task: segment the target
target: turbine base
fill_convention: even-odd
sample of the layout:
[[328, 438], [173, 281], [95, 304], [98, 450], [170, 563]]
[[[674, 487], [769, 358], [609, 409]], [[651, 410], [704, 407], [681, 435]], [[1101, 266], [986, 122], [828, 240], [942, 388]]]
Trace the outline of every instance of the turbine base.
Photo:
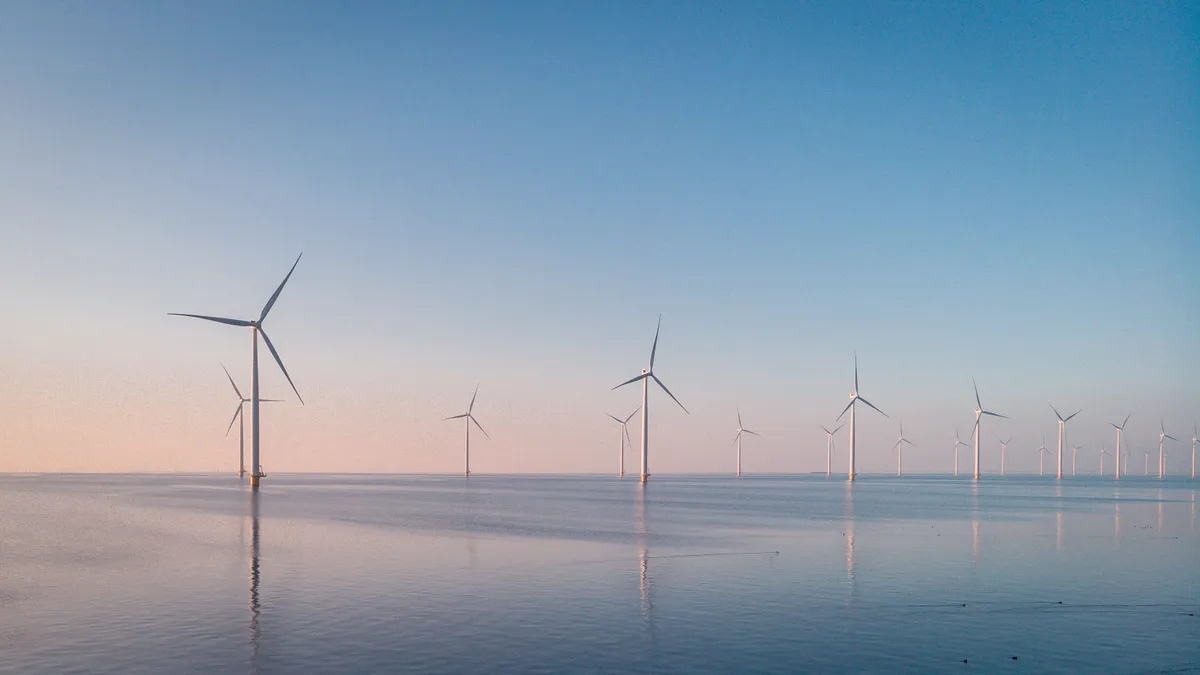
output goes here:
[[251, 488], [256, 489], [260, 486], [260, 476], [256, 475], [251, 475], [250, 484]]

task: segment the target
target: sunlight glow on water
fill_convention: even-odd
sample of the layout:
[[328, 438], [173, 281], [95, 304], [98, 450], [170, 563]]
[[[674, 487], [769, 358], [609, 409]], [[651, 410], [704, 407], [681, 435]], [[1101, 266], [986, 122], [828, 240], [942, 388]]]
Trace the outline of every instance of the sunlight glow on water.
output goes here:
[[868, 477], [853, 484], [822, 477], [655, 477], [644, 493], [635, 480], [600, 477], [419, 477], [310, 475], [272, 476], [257, 497], [230, 476], [45, 476], [0, 477], [0, 672], [40, 673], [217, 672], [1011, 672], [1015, 673], [1154, 672], [1200, 668], [1195, 484], [1189, 481], [1017, 478], [986, 481]]

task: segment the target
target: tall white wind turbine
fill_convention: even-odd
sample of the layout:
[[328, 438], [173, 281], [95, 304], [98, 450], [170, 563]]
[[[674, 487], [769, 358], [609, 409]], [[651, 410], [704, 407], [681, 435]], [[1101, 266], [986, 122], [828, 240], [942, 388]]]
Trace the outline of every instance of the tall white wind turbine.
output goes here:
[[620, 444], [619, 467], [619, 477], [623, 477], [625, 473], [624, 464], [624, 454], [625, 442], [628, 438], [632, 447], [632, 443], [627, 430], [627, 425], [630, 419], [640, 410], [640, 406], [623, 420], [610, 414], [607, 415], [620, 425]]
[[987, 415], [1006, 419], [1008, 418], [1004, 415], [982, 409], [977, 386], [973, 379], [973, 384], [977, 405], [975, 411], [975, 424], [973, 432], [974, 436], [974, 458], [975, 462], [974, 475], [974, 480], [979, 480], [981, 476], [981, 467], [980, 463], [981, 457], [980, 449], [981, 443], [980, 423], [982, 415]]
[[1106, 449], [1102, 448], [1100, 455], [1100, 475], [1103, 476], [1104, 474], [1104, 457], [1111, 454]]
[[1082, 412], [1082, 408], [1064, 419], [1051, 404], [1049, 404], [1058, 419], [1058, 441], [1057, 464], [1057, 479], [1061, 480], [1063, 477], [1063, 447], [1066, 422]]
[[848, 410], [850, 412], [849, 425], [849, 460], [848, 477], [851, 482], [856, 479], [856, 462], [855, 404], [859, 401], [887, 417], [881, 410], [859, 395], [857, 361], [856, 352], [854, 358], [854, 389], [850, 395], [850, 401], [847, 406], [838, 417], [839, 421]]
[[1170, 436], [1165, 433], [1165, 426], [1160, 418], [1160, 431], [1159, 454], [1159, 478], [1161, 479], [1165, 476], [1166, 467], [1164, 451], [1164, 439], [1167, 439], [1178, 442], [1174, 437]]
[[827, 477], [831, 475], [831, 458], [833, 446], [833, 436], [842, 428], [843, 424], [831, 431], [827, 429], [822, 425], [820, 425], [822, 429], [827, 435], [827, 456], [826, 475]]
[[902, 449], [904, 444], [916, 447], [909, 440], [904, 437], [902, 423], [900, 425], [900, 434], [895, 446], [897, 451], [897, 475], [902, 476]]
[[748, 434], [756, 436], [762, 436], [758, 433], [744, 428], [740, 414], [740, 407], [737, 411], [738, 429], [734, 441], [737, 450], [736, 473], [737, 478], [741, 476], [742, 438], [743, 434]]
[[1115, 449], [1118, 454], [1117, 458], [1115, 478], [1120, 478], [1122, 471], [1120, 454], [1122, 446], [1123, 431], [1131, 415], [1131, 412], [1119, 426], [1114, 423], [1109, 424], [1115, 429], [1116, 441]]
[[1148, 476], [1148, 461], [1151, 454], [1150, 451], [1143, 451], [1145, 456], [1144, 472], [1144, 476]]
[[1012, 438], [1011, 437], [1006, 440], [1002, 439], [998, 439], [1001, 444], [1002, 453], [1001, 476], [1006, 476], [1006, 455], [1007, 445], [1011, 442]]
[[1072, 444], [1073, 455], [1072, 456], [1072, 470], [1071, 475], [1074, 476], [1076, 475], [1077, 465], [1077, 455], [1081, 447], [1076, 445]]
[[641, 374], [613, 387], [614, 390], [640, 380], [643, 384], [641, 411], [642, 412], [641, 445], [642, 454], [641, 461], [641, 482], [646, 483], [649, 476], [648, 469], [648, 401], [649, 383], [652, 379], [686, 414], [690, 414], [687, 410], [654, 373], [654, 365], [657, 343], [661, 326], [661, 316], [660, 314], [649, 362], [648, 368], [643, 370]]
[[1192, 478], [1195, 479], [1196, 475], [1196, 449], [1198, 440], [1200, 440], [1200, 433], [1197, 429], [1196, 423], [1194, 421], [1194, 429], [1193, 438], [1191, 439], [1192, 445]]
[[956, 428], [956, 440], [954, 448], [954, 475], [955, 477], [959, 476], [959, 447], [971, 447], [962, 441], [961, 441], [958, 430]]
[[1042, 439], [1042, 443], [1038, 450], [1039, 454], [1039, 475], [1044, 476], [1044, 456], [1050, 452], [1047, 449], [1044, 444], [1044, 436]]
[[[221, 364], [224, 371], [239, 400], [235, 413], [226, 431], [226, 437], [234, 424], [240, 420], [239, 431], [239, 477], [244, 477], [246, 472], [244, 466], [244, 426], [245, 417], [242, 413], [244, 404], [252, 400], [243, 396], [233, 380], [227, 369]], [[271, 402], [278, 402], [281, 400], [275, 399], [260, 399], [260, 403]]]
[[257, 320], [244, 320], [193, 314], [177, 313], [168, 313], [169, 315], [191, 317], [238, 327], [250, 327], [252, 336], [252, 369], [251, 398], [252, 450], [251, 487], [257, 489], [263, 476], [260, 458], [260, 427], [259, 404], [261, 400], [259, 396], [258, 340], [260, 333], [269, 351], [303, 405], [303, 400], [291, 379], [282, 361], [262, 325], [301, 258], [302, 253], [296, 260], [287, 275], [264, 306]]
[[465, 427], [465, 477], [469, 477], [470, 473], [469, 463], [470, 457], [470, 429], [472, 422], [490, 441], [490, 437], [478, 422], [473, 416], [473, 406], [476, 400], [479, 385], [478, 382], [469, 404], [468, 409], [465, 413], [444, 418], [442, 421], [447, 421], [457, 419], [464, 419]]

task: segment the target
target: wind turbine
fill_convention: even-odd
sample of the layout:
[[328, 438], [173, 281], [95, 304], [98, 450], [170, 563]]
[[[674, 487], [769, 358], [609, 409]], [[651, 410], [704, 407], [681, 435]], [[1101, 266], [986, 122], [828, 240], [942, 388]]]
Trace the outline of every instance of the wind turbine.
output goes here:
[[643, 369], [641, 374], [626, 381], [616, 386], [613, 390], [641, 380], [643, 384], [641, 411], [642, 411], [641, 447], [642, 451], [641, 464], [641, 482], [646, 483], [649, 476], [648, 469], [648, 403], [649, 381], [653, 380], [685, 413], [690, 414], [686, 409], [654, 373], [653, 369], [654, 365], [657, 343], [661, 326], [661, 314], [658, 319], [658, 323], [647, 370]]
[[1196, 448], [1198, 440], [1200, 440], [1200, 433], [1198, 433], [1196, 424], [1194, 421], [1194, 431], [1192, 440], [1192, 478], [1195, 479], [1196, 475]]
[[826, 475], [827, 477], [831, 475], [831, 458], [833, 443], [833, 436], [842, 428], [843, 424], [831, 431], [827, 429], [822, 425], [820, 425], [822, 429], [827, 435], [827, 460]]
[[854, 359], [854, 389], [850, 395], [850, 401], [837, 419], [840, 419], [848, 411], [850, 412], [849, 425], [849, 460], [848, 477], [850, 481], [856, 480], [856, 472], [855, 455], [856, 445], [855, 422], [855, 403], [861, 401], [868, 406], [886, 417], [885, 413], [858, 394], [858, 382], [857, 357], [855, 352]]
[[1011, 442], [1012, 438], [1006, 439], [1008, 440], [998, 439], [1001, 443], [1002, 449], [1002, 460], [1001, 475], [1004, 476], [1006, 475], [1006, 453], [1007, 445]]
[[1044, 436], [1042, 440], [1042, 445], [1038, 448], [1039, 454], [1039, 475], [1044, 477], [1044, 456], [1049, 452], [1046, 448], [1044, 444]]
[[[623, 420], [610, 414], [607, 415], [620, 425], [620, 444], [619, 477], [623, 477], [625, 472], [624, 465], [624, 452], [625, 442], [629, 437], [627, 429], [627, 425], [630, 419], [637, 413], [641, 406], [635, 410]], [[630, 445], [632, 445], [631, 438]]]
[[975, 410], [974, 445], [974, 456], [975, 462], [974, 479], [979, 480], [981, 476], [980, 457], [980, 447], [981, 443], [980, 426], [980, 420], [983, 415], [987, 415], [1007, 419], [1004, 415], [982, 409], [977, 387], [973, 378], [973, 385], [977, 402], [977, 406]]
[[1072, 445], [1073, 454], [1072, 459], [1072, 470], [1071, 475], [1074, 476], [1076, 475], [1077, 460], [1077, 454], [1081, 447], [1073, 444]]
[[900, 434], [895, 446], [897, 451], [897, 474], [898, 476], [902, 475], [902, 450], [903, 444], [907, 443], [908, 445], [916, 447], [909, 440], [904, 437], [902, 423], [900, 425]]
[[1165, 458], [1163, 446], [1164, 444], [1164, 439], [1169, 439], [1177, 442], [1177, 439], [1166, 434], [1164, 425], [1160, 417], [1159, 467], [1159, 478], [1162, 479], [1164, 477], [1166, 468], [1165, 463]]
[[740, 408], [737, 410], [738, 430], [734, 440], [737, 450], [737, 455], [736, 476], [741, 477], [741, 442], [743, 434], [748, 434], [756, 436], [761, 436], [761, 434], [744, 428], [740, 415]]
[[[221, 364], [224, 371], [239, 400], [235, 413], [226, 431], [226, 437], [233, 426], [233, 423], [240, 420], [239, 431], [239, 477], [244, 477], [246, 472], [244, 466], [244, 423], [245, 417], [242, 413], [244, 404], [251, 401], [243, 396], [237, 387], [227, 369]], [[260, 399], [260, 402], [278, 402], [281, 400], [273, 399]]]
[[1100, 475], [1103, 476], [1104, 474], [1104, 456], [1112, 454], [1102, 447], [1102, 451], [1100, 454]]
[[[1116, 439], [1116, 452], [1120, 453], [1122, 445], [1123, 430], [1132, 414], [1130, 412], [1120, 426], [1113, 423], [1109, 424], [1115, 429]], [[1119, 479], [1122, 471], [1120, 458], [1118, 455], [1117, 466], [1115, 477]]]
[[466, 432], [465, 443], [465, 477], [469, 477], [470, 473], [469, 465], [470, 455], [470, 426], [472, 422], [490, 441], [490, 437], [474, 417], [472, 413], [479, 387], [478, 382], [469, 404], [468, 409], [465, 413], [445, 418], [442, 421], [458, 419], [464, 419]]
[[250, 327], [252, 336], [252, 379], [251, 390], [252, 454], [251, 487], [257, 489], [263, 474], [261, 469], [260, 456], [259, 391], [258, 338], [260, 334], [272, 356], [292, 387], [302, 405], [304, 403], [278, 354], [262, 325], [294, 270], [303, 254], [300, 254], [287, 274], [263, 308], [257, 320], [244, 320], [192, 314], [176, 313], [168, 313], [169, 315], [191, 317], [238, 327]]
[[1058, 462], [1057, 471], [1057, 479], [1061, 480], [1063, 477], [1063, 445], [1066, 422], [1082, 412], [1082, 408], [1064, 419], [1052, 405], [1048, 403], [1054, 412], [1058, 420], [1058, 449], [1057, 458]]
[[956, 478], [959, 474], [959, 447], [971, 447], [961, 441], [958, 430], [956, 428], [956, 442], [954, 448], [954, 475]]
[[1148, 462], [1150, 454], [1150, 451], [1144, 451], [1145, 457], [1144, 476], [1148, 476]]
[[[1122, 456], [1123, 466], [1123, 471], [1128, 475], [1128, 460], [1131, 453], [1128, 449], [1126, 449]], [[1126, 445], [1127, 448], [1129, 447]]]

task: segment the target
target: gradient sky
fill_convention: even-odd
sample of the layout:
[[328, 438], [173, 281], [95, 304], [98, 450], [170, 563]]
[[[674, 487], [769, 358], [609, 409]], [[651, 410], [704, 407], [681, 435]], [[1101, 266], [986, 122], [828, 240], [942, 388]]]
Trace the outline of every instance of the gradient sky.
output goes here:
[[[914, 443], [905, 460], [910, 471], [948, 471], [955, 428], [970, 434], [976, 377], [985, 406], [1013, 417], [985, 424], [985, 470], [999, 469], [997, 435], [1014, 436], [1009, 470], [1036, 471], [1039, 437], [1055, 438], [1050, 400], [1063, 411], [1085, 408], [1069, 429], [1087, 471], [1127, 412], [1134, 469], [1157, 440], [1158, 417], [1182, 440], [1200, 415], [1200, 11], [1186, 3], [391, 3], [10, 3], [0, 10], [0, 471], [209, 471], [236, 469], [237, 432], [222, 436], [236, 402], [219, 364], [249, 387], [249, 331], [165, 315], [171, 311], [254, 318], [299, 252], [305, 255], [266, 324], [307, 404], [301, 407], [270, 360], [263, 365], [263, 394], [290, 399], [263, 411], [263, 465], [269, 471], [459, 472], [463, 428], [439, 418], [462, 412], [479, 380], [478, 417], [493, 439], [474, 438], [472, 469], [482, 472], [613, 472], [618, 430], [603, 414], [627, 414], [640, 402], [637, 387], [609, 390], [644, 367], [659, 312], [664, 318], [656, 371], [693, 414], [652, 396], [653, 472], [732, 472], [736, 405], [749, 427], [764, 434], [744, 446], [746, 472], [823, 470], [826, 425], [846, 404], [857, 349], [863, 395], [892, 416], [860, 415], [860, 471], [894, 471], [898, 420]], [[1171, 468], [1182, 471], [1190, 448], [1177, 444]], [[834, 466], [845, 471], [844, 433]]]

